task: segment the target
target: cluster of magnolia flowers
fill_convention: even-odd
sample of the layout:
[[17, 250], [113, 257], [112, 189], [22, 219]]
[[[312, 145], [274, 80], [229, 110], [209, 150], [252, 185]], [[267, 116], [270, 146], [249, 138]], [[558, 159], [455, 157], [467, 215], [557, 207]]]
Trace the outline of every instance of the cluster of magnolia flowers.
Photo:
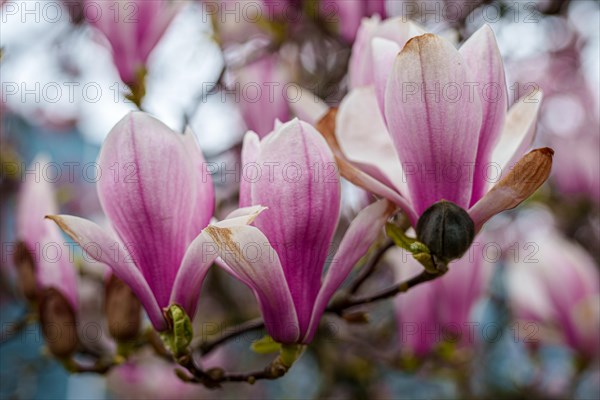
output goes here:
[[[395, 294], [447, 273], [458, 273], [463, 265], [450, 263], [466, 253], [486, 222], [500, 212], [517, 207], [545, 182], [551, 170], [553, 151], [546, 147], [527, 152], [532, 143], [541, 93], [535, 93], [507, 109], [508, 98], [503, 65], [492, 29], [485, 25], [459, 48], [438, 35], [425, 33], [419, 26], [397, 19], [380, 22], [374, 18], [360, 29], [351, 59], [351, 89], [338, 108], [286, 122], [268, 121], [274, 130], [263, 136], [249, 130], [242, 143], [242, 168], [252, 166], [257, 173], [239, 182], [239, 208], [220, 221], [215, 218], [215, 191], [207, 163], [191, 129], [180, 135], [152, 116], [141, 111], [128, 114], [108, 133], [97, 161], [101, 171], [133, 165], [132, 176], [101, 174], [96, 185], [100, 202], [108, 223], [104, 226], [76, 216], [57, 215], [50, 182], [26, 181], [19, 202], [17, 234], [20, 244], [16, 259], [25, 295], [38, 301], [44, 334], [53, 323], [74, 331], [48, 343], [52, 353], [67, 360], [77, 348], [78, 340], [74, 328], [78, 310], [76, 268], [64, 257], [57, 263], [35, 255], [36, 246], [45, 243], [62, 243], [59, 228], [79, 244], [89, 257], [110, 267], [108, 291], [133, 293], [107, 300], [109, 327], [116, 340], [129, 340], [140, 332], [135, 299], [139, 300], [153, 327], [176, 360], [202, 382], [223, 380], [225, 375], [209, 376], [190, 361], [191, 321], [195, 316], [206, 272], [215, 264], [249, 287], [256, 296], [267, 332], [282, 352], [265, 374], [270, 378], [282, 375], [314, 338], [325, 309], [341, 310], [369, 301], [348, 296], [330, 306], [331, 299], [355, 267], [384, 234], [412, 254], [418, 265], [415, 276], [396, 288]], [[370, 193], [372, 202], [357, 214], [333, 252], [333, 238], [340, 218], [342, 177]], [[489, 164], [500, 165], [501, 177], [492, 183], [486, 177]], [[460, 166], [453, 179], [435, 172], [448, 166]], [[474, 86], [473, 97], [451, 90]], [[453, 95], [430, 93], [449, 86]], [[403, 215], [407, 224], [397, 222]]]

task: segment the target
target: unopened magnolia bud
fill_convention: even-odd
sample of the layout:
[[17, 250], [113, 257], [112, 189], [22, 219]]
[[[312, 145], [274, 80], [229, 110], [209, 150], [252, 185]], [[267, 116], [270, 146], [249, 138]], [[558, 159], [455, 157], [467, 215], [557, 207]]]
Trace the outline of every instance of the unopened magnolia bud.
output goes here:
[[71, 305], [63, 295], [57, 290], [53, 288], [48, 288], [41, 293], [39, 301], [39, 312], [42, 331], [48, 348], [52, 354], [58, 358], [64, 359], [71, 355], [75, 350], [78, 343], [75, 313]]
[[141, 304], [129, 287], [122, 281], [112, 274], [107, 283], [105, 290], [105, 312], [108, 324], [109, 331], [112, 337], [119, 341], [127, 341], [135, 339], [139, 333], [141, 322]]
[[436, 256], [441, 261], [446, 263], [452, 260], [460, 258], [468, 249], [472, 243], [475, 235], [475, 230], [474, 223], [466, 211], [457, 205], [448, 201], [442, 200], [428, 208], [421, 216], [418, 221], [416, 229], [418, 240], [426, 245], [429, 249], [432, 255]]
[[24, 242], [18, 242], [14, 259], [18, 277], [18, 283], [21, 291], [25, 297], [30, 301], [36, 300], [37, 292], [37, 286], [35, 268], [34, 259]]

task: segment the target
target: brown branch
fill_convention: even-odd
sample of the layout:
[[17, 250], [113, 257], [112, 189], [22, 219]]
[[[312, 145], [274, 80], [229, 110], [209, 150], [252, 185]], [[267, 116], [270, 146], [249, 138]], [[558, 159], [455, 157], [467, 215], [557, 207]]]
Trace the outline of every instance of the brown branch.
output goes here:
[[211, 341], [207, 341], [199, 345], [198, 349], [199, 349], [202, 355], [208, 354], [212, 350], [219, 345], [245, 333], [250, 332], [255, 330], [259, 330], [264, 328], [264, 323], [261, 318], [257, 318], [246, 322], [240, 325], [234, 329], [226, 333]]
[[380, 292], [368, 296], [357, 298], [348, 298], [340, 301], [327, 308], [327, 311], [340, 315], [347, 309], [361, 305], [368, 304], [389, 298], [401, 293], [407, 292], [410, 289], [422, 283], [428, 282], [441, 276], [447, 271], [443, 270], [438, 273], [434, 274], [424, 271], [420, 274], [410, 279], [397, 284]]
[[178, 372], [178, 376], [185, 381], [190, 382], [199, 383], [208, 388], [220, 388], [222, 382], [244, 382], [253, 384], [258, 380], [274, 380], [279, 378], [286, 374], [290, 367], [283, 364], [279, 356], [262, 370], [246, 373], [229, 373], [220, 368], [213, 368], [205, 371], [197, 366], [191, 355], [187, 355], [177, 360], [178, 364], [186, 369], [192, 376], [190, 377]]
[[355, 294], [359, 290], [362, 285], [375, 271], [377, 266], [387, 251], [395, 245], [393, 241], [387, 239], [384, 245], [377, 250], [375, 254], [372, 258], [368, 265], [362, 268], [356, 279], [351, 285], [349, 289], [349, 294]]

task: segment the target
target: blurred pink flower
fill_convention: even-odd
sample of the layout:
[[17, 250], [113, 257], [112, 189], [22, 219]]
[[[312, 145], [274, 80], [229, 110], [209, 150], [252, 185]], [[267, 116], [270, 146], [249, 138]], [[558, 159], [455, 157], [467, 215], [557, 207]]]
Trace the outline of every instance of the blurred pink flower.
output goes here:
[[131, 288], [141, 302], [157, 331], [168, 328], [161, 309], [172, 304], [179, 304], [193, 318], [203, 278], [215, 257], [204, 255], [202, 229], [208, 225], [214, 211], [214, 192], [212, 180], [207, 170], [203, 155], [191, 130], [180, 136], [161, 122], [142, 112], [133, 112], [124, 117], [111, 131], [103, 144], [98, 161], [101, 176], [97, 184], [97, 188], [102, 207], [114, 230], [106, 230], [91, 221], [77, 217], [64, 215], [50, 217], [94, 259], [111, 267], [114, 274]]
[[[342, 101], [336, 117], [336, 137], [329, 142], [339, 142], [340, 157], [347, 157], [348, 162], [343, 165], [342, 173], [354, 183], [395, 203], [407, 214], [413, 225], [429, 207], [443, 199], [450, 201], [467, 210], [478, 231], [489, 218], [502, 211], [515, 207], [532, 194], [546, 179], [550, 171], [553, 153], [552, 149], [537, 149], [523, 156], [532, 142], [542, 95], [538, 92], [521, 100], [507, 112], [507, 97], [503, 63], [491, 27], [483, 26], [458, 51], [451, 43], [439, 36], [427, 34], [410, 39], [402, 49], [400, 42], [377, 37], [371, 41], [373, 62], [360, 75], [367, 85], [354, 88]], [[498, 180], [494, 187], [488, 177], [490, 165], [494, 167], [492, 172]], [[404, 23], [402, 40], [407, 40], [411, 27]]]
[[131, 85], [138, 83], [140, 75], [145, 70], [148, 58], [150, 54], [160, 40], [174, 18], [185, 3], [181, 1], [163, 0], [128, 0], [102, 1], [86, 0], [85, 17], [88, 22], [102, 32], [111, 45], [114, 61], [121, 78], [126, 84]]
[[520, 241], [534, 244], [537, 251], [530, 257], [507, 260], [508, 273], [507, 282], [511, 303], [517, 317], [522, 320], [536, 323], [535, 340], [552, 341], [557, 335], [566, 344], [579, 352], [585, 357], [598, 357], [600, 350], [598, 338], [600, 334], [600, 278], [596, 263], [580, 246], [566, 239], [552, 226], [545, 229], [527, 230], [523, 233], [511, 236], [518, 237]]
[[[69, 249], [65, 245], [65, 240], [62, 236], [59, 229], [50, 221], [43, 219], [46, 215], [56, 213], [58, 208], [51, 182], [47, 180], [43, 173], [26, 174], [17, 202], [16, 219], [16, 237], [26, 249], [28, 259], [17, 260], [17, 263], [31, 261], [37, 284], [37, 290], [55, 288], [68, 302], [75, 314], [78, 309], [77, 282], [76, 270], [70, 259]], [[32, 163], [28, 170], [43, 171], [50, 167], [50, 161], [46, 156], [38, 155]], [[17, 268], [28, 268], [28, 265], [22, 265]]]
[[174, 364], [152, 355], [143, 354], [113, 369], [107, 376], [107, 385], [109, 392], [117, 398], [166, 400], [177, 399], [193, 399], [212, 398], [211, 392], [200, 385], [195, 385], [183, 382], [174, 372]]
[[253, 226], [232, 226], [226, 229], [211, 226], [206, 229], [219, 248], [219, 254], [226, 264], [227, 270], [254, 290], [259, 302], [267, 330], [276, 341], [283, 343], [308, 343], [312, 341], [321, 317], [330, 299], [354, 266], [381, 232], [391, 208], [387, 201], [381, 200], [365, 208], [350, 225], [334, 256], [326, 276], [321, 280], [339, 217], [340, 203], [340, 183], [332, 153], [323, 139], [312, 126], [296, 119], [286, 124], [278, 124], [273, 132], [261, 141], [257, 135], [251, 132], [246, 135], [242, 152], [242, 161], [246, 171], [258, 171], [258, 177], [242, 179], [240, 191], [240, 206], [263, 205], [268, 208], [256, 220]]
[[[473, 318], [473, 307], [482, 296], [489, 282], [490, 272], [489, 265], [479, 253], [468, 252], [460, 259], [450, 264], [450, 270], [442, 277], [411, 289], [409, 293], [399, 295], [394, 300], [398, 326], [398, 338], [401, 351], [418, 356], [425, 356], [446, 340], [461, 346], [472, 346], [476, 337], [476, 323]], [[394, 248], [386, 258], [394, 264], [398, 281], [406, 280], [423, 271], [423, 267], [409, 254], [399, 248]]]
[[239, 92], [239, 105], [248, 129], [254, 131], [261, 137], [271, 132], [275, 119], [286, 123], [290, 118], [290, 112], [285, 92], [285, 87], [289, 83], [290, 78], [285, 66], [277, 55], [267, 55], [252, 63], [241, 68], [234, 73]]
[[378, 15], [373, 17], [363, 19], [357, 34], [356, 40], [352, 47], [352, 51], [349, 63], [349, 82], [350, 88], [354, 88], [371, 85], [375, 85], [375, 63], [379, 62], [385, 54], [382, 43], [387, 43], [376, 40], [377, 38], [389, 40], [394, 43], [398, 51], [403, 47], [410, 38], [426, 33], [425, 30], [418, 25], [401, 17], [387, 19], [382, 21]]
[[[554, 162], [556, 166], [553, 170], [551, 178], [561, 192], [566, 195], [584, 195], [600, 203], [600, 159], [597, 151], [600, 146], [600, 116], [598, 98], [593, 91], [596, 84], [588, 78], [584, 72], [586, 61], [582, 53], [584, 40], [570, 27], [566, 32], [559, 31], [563, 37], [571, 39], [565, 46], [552, 52], [539, 54], [518, 60], [509, 65], [512, 79], [522, 92], [529, 90], [532, 82], [544, 91], [545, 100], [540, 111], [540, 122], [538, 130], [539, 142], [559, 149], [568, 148], [569, 151], [557, 152]], [[567, 29], [568, 25], [557, 27]]]
[[319, 4], [322, 16], [326, 22], [334, 21], [340, 36], [348, 42], [352, 43], [355, 39], [360, 25], [364, 17], [369, 17], [375, 15], [385, 19], [387, 16], [385, 0], [321, 0]]

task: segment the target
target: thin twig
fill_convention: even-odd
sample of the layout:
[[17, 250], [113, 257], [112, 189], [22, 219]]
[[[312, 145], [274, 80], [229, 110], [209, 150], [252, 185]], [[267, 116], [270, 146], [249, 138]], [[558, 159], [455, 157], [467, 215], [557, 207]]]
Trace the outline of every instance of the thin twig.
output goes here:
[[400, 293], [404, 293], [413, 287], [425, 282], [427, 282], [437, 278], [443, 275], [446, 272], [441, 270], [438, 274], [434, 274], [424, 271], [422, 273], [408, 280], [399, 283], [380, 292], [367, 296], [353, 299], [349, 298], [341, 301], [327, 308], [326, 311], [341, 315], [342, 312], [350, 308], [361, 305], [368, 304], [392, 297]]
[[178, 374], [181, 378], [189, 382], [194, 382], [199, 383], [208, 388], [219, 388], [223, 382], [244, 382], [252, 384], [258, 380], [272, 380], [280, 378], [287, 373], [289, 367], [282, 364], [279, 357], [274, 360], [262, 370], [246, 373], [229, 373], [220, 368], [213, 368], [205, 371], [197, 365], [191, 355], [187, 355], [177, 360], [178, 364], [186, 369], [192, 375], [192, 379]]
[[245, 333], [264, 328], [264, 323], [261, 318], [257, 318], [246, 322], [231, 330], [215, 339], [211, 341], [207, 341], [199, 345], [199, 349], [202, 355], [204, 355], [208, 353], [221, 344], [230, 340]]
[[373, 274], [381, 260], [385, 254], [390, 248], [394, 247], [394, 241], [387, 239], [383, 246], [379, 248], [367, 266], [363, 267], [355, 281], [352, 284], [349, 289], [349, 294], [355, 294], [360, 288], [365, 281]]

